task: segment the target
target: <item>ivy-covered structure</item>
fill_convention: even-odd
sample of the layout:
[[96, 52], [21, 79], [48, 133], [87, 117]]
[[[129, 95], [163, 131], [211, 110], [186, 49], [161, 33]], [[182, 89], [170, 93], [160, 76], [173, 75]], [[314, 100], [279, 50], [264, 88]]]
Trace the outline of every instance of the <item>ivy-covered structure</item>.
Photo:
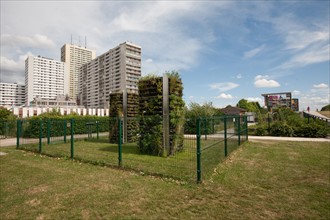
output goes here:
[[139, 114], [141, 117], [139, 121], [139, 137], [138, 146], [141, 152], [149, 154], [167, 156], [174, 155], [177, 151], [181, 151], [183, 149], [184, 133], [184, 102], [182, 97], [183, 95], [183, 86], [182, 81], [177, 72], [173, 72], [171, 73], [166, 73], [163, 77], [151, 76], [147, 76], [141, 79], [138, 84], [139, 92]]
[[139, 112], [139, 98], [138, 94], [134, 93], [128, 93], [127, 94], [125, 90], [123, 93], [110, 94], [110, 107], [109, 111], [110, 121], [110, 126], [111, 130], [109, 135], [111, 143], [117, 143], [118, 139], [118, 123], [117, 119], [122, 117], [123, 121], [123, 136], [124, 142], [137, 142], [138, 122], [136, 118]]

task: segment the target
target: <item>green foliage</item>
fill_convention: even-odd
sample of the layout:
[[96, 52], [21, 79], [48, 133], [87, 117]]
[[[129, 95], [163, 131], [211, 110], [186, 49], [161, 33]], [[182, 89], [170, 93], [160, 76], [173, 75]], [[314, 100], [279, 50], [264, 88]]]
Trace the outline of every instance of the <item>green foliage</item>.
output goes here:
[[47, 132], [50, 132], [50, 136], [62, 136], [65, 132], [68, 136], [70, 133], [70, 121], [72, 118], [75, 124], [74, 129], [74, 134], [82, 134], [86, 133], [91, 132], [95, 133], [97, 129], [97, 122], [98, 124], [99, 132], [109, 131], [109, 117], [93, 116], [80, 116], [76, 114], [72, 114], [64, 116], [62, 116], [59, 112], [53, 111], [52, 112], [40, 114], [39, 116], [34, 116], [30, 118], [23, 121], [23, 137], [35, 138], [39, 138], [39, 128], [42, 123], [42, 137], [47, 137]]
[[255, 133], [257, 136], [264, 136], [268, 134], [267, 125], [265, 124], [258, 124], [260, 125], [256, 126]]
[[239, 100], [239, 101], [236, 106], [240, 108], [242, 108], [248, 111], [248, 112], [252, 112], [259, 113], [261, 110], [262, 109], [259, 103], [257, 102], [250, 102], [244, 99], [243, 99]]
[[193, 102], [189, 104], [189, 107], [185, 107], [185, 117], [186, 117], [184, 129], [186, 134], [195, 134], [196, 132], [196, 122], [197, 118], [201, 118], [202, 128], [201, 132], [202, 134], [209, 133], [213, 130], [212, 120], [203, 120], [203, 118], [210, 118], [218, 116], [224, 115], [223, 113], [218, 110], [220, 109], [215, 108], [211, 102], [205, 103], [202, 105]]
[[327, 137], [327, 136], [330, 132], [330, 131], [329, 127], [324, 127], [326, 126], [316, 123], [311, 123], [307, 124], [301, 124], [300, 126], [294, 127], [294, 136], [301, 137], [305, 137], [322, 138]]
[[294, 132], [293, 128], [289, 125], [285, 123], [281, 122], [277, 121], [279, 122], [274, 122], [271, 126], [270, 131], [273, 136], [289, 136], [289, 137], [293, 136]]
[[6, 109], [7, 108], [0, 107], [0, 121], [5, 120], [11, 120], [16, 118], [16, 117], [11, 111]]
[[0, 136], [8, 137], [9, 136], [15, 136], [16, 132], [16, 117], [11, 111], [6, 109], [7, 108], [0, 107]]
[[163, 78], [151, 75], [141, 78], [138, 84], [139, 88], [139, 109], [141, 117], [139, 125], [140, 133], [138, 144], [140, 152], [155, 155], [164, 155], [162, 154], [172, 155], [183, 149], [183, 145], [184, 135], [183, 131], [184, 117], [184, 108], [185, 104], [182, 98], [183, 92], [183, 87], [181, 79], [178, 73], [174, 71], [166, 73], [169, 80], [169, 121], [170, 145], [166, 152], [164, 152], [162, 139], [163, 135], [162, 131], [163, 123], [162, 117], [163, 111]]
[[[285, 136], [308, 137], [327, 137], [328, 134], [330, 134], [330, 128], [324, 121], [318, 120], [311, 120], [308, 124], [308, 120], [302, 117], [302, 116], [288, 108], [282, 107], [284, 108], [277, 108], [271, 116], [272, 121], [270, 124], [270, 134], [274, 136]], [[255, 131], [256, 135], [263, 135], [267, 134], [268, 124], [264, 122], [260, 122], [257, 126]]]
[[321, 108], [321, 111], [330, 111], [330, 104], [327, 105]]
[[162, 117], [159, 115], [155, 115], [157, 116], [151, 116], [141, 117], [140, 122], [140, 131], [138, 143], [138, 147], [140, 151], [140, 152], [148, 154], [162, 156], [163, 152], [162, 141], [162, 125], [160, 122], [162, 121]]

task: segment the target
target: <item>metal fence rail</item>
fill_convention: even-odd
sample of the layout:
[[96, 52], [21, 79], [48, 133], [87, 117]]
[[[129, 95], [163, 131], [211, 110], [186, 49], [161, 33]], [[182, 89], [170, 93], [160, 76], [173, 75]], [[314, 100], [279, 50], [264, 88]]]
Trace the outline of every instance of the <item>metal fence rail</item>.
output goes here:
[[[248, 139], [247, 118], [243, 116], [220, 117], [189, 119], [185, 119], [185, 125], [193, 126], [182, 133], [171, 132], [169, 136], [168, 147], [164, 143], [161, 121], [149, 130], [140, 129], [139, 125], [147, 120], [156, 120], [160, 118], [130, 118], [125, 121], [119, 118], [106, 118], [96, 121], [80, 119], [72, 119], [68, 120], [60, 119], [53, 120], [49, 119], [32, 120], [26, 119], [16, 121], [12, 129], [16, 129], [17, 148], [36, 152], [55, 157], [64, 157], [95, 164], [114, 166], [137, 171], [143, 174], [150, 174], [168, 177], [183, 181], [195, 181], [200, 182], [204, 179], [209, 179], [215, 168], [232, 152]], [[141, 151], [141, 135], [152, 143], [151, 147], [158, 144], [164, 148], [161, 155]], [[2, 135], [8, 126], [1, 123], [0, 131]], [[159, 128], [161, 133], [152, 133]]]

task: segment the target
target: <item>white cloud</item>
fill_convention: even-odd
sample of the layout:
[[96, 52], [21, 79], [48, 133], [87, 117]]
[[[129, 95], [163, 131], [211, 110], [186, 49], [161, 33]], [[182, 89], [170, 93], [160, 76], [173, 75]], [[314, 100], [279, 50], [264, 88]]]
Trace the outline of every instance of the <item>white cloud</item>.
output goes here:
[[261, 103], [264, 101], [259, 97], [249, 97], [244, 99], [248, 100], [246, 101], [253, 102], [257, 102]]
[[304, 30], [294, 30], [288, 31], [285, 39], [286, 43], [287, 44], [286, 49], [303, 49], [313, 44], [321, 42], [328, 42], [329, 40], [329, 33], [326, 31], [321, 31], [323, 30], [317, 31], [311, 31], [306, 29]]
[[147, 58], [145, 62], [148, 63], [152, 63], [154, 61], [152, 59], [148, 58], [148, 60]]
[[271, 88], [280, 87], [280, 84], [276, 81], [271, 79], [267, 79], [270, 77], [267, 75], [258, 75], [255, 77], [255, 81], [254, 83], [255, 87], [260, 88]]
[[297, 90], [293, 90], [295, 91], [292, 91], [292, 95], [296, 95], [295, 96], [303, 94], [299, 91]]
[[54, 42], [46, 36], [39, 34], [35, 34], [35, 35], [31, 37], [27, 36], [21, 36], [17, 35], [3, 34], [1, 37], [2, 46], [7, 46], [18, 47], [18, 48], [22, 47], [26, 47], [39, 48], [52, 49], [56, 46]]
[[237, 74], [236, 77], [237, 79], [241, 79], [242, 78], [242, 74]]
[[222, 92], [228, 91], [235, 88], [239, 86], [239, 84], [234, 83], [230, 82], [227, 82], [223, 83], [214, 83], [209, 85], [209, 87], [213, 90], [220, 90], [218, 91]]
[[324, 83], [320, 83], [322, 84], [313, 85], [313, 88], [320, 89], [328, 88], [328, 85]]
[[257, 48], [251, 50], [244, 53], [244, 59], [252, 58], [253, 57], [260, 53], [263, 49], [264, 51], [265, 45], [262, 45]]
[[279, 68], [284, 69], [307, 66], [307, 65], [319, 63], [323, 62], [328, 61], [330, 60], [330, 46], [328, 43], [328, 45], [321, 47], [310, 49], [304, 52], [299, 53], [293, 56], [290, 60], [279, 66]]
[[221, 99], [233, 99], [234, 97], [233, 96], [229, 94], [222, 93], [218, 96], [214, 98]]

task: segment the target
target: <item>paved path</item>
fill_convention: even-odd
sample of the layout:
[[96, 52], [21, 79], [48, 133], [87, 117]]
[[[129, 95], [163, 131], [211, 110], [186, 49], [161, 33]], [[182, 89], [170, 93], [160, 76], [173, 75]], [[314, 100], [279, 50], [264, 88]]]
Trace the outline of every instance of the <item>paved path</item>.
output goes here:
[[249, 141], [267, 140], [282, 141], [292, 141], [309, 142], [330, 142], [330, 138], [314, 138], [296, 137], [284, 137], [266, 136], [249, 136]]
[[[0, 139], [0, 147], [12, 146], [16, 146], [17, 139], [15, 138], [7, 138], [5, 139]], [[24, 140], [24, 143], [30, 143], [28, 144], [34, 143], [38, 143], [39, 141], [39, 139], [31, 138], [32, 139], [24, 138], [19, 140]], [[74, 139], [88, 138], [88, 134], [76, 134], [75, 136], [74, 134]], [[108, 132], [102, 132], [104, 133], [99, 133], [99, 135], [100, 137], [109, 135], [108, 134]], [[67, 142], [68, 141], [72, 138], [71, 137], [69, 134], [66, 138]], [[93, 133], [92, 136], [94, 138], [96, 138], [96, 133]], [[47, 138], [43, 138], [42, 141], [45, 142], [47, 141]]]

